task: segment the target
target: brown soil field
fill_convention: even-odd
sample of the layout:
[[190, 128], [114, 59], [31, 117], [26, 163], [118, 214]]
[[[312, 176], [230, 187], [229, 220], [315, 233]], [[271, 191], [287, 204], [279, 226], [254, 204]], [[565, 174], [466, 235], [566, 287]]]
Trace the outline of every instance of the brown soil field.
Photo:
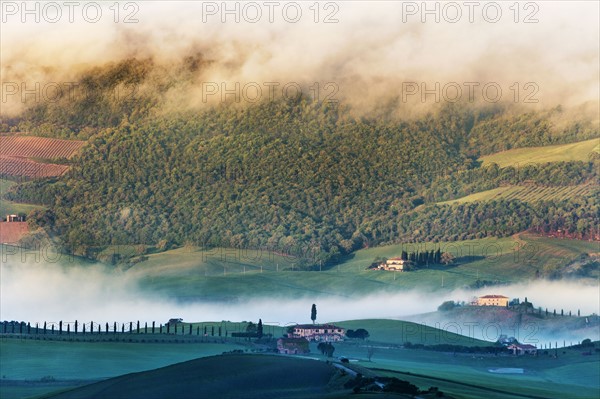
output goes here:
[[47, 159], [56, 158], [69, 158], [75, 155], [77, 152], [85, 143], [84, 141], [77, 141], [38, 137], [23, 136], [16, 134], [11, 135], [0, 135], [0, 156], [6, 156], [32, 158], [43, 158]]
[[32, 161], [25, 158], [0, 155], [0, 176], [20, 176], [30, 178], [44, 178], [58, 176], [62, 175], [69, 167], [65, 165], [49, 164]]

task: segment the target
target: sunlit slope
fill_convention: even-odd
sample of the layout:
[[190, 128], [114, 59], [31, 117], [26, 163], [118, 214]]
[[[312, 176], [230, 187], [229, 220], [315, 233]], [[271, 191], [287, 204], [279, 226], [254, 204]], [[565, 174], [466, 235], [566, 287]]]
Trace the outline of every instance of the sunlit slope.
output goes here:
[[[382, 294], [417, 289], [442, 291], [473, 286], [478, 280], [496, 283], [513, 283], [535, 278], [537, 273], [542, 274], [559, 272], [570, 262], [582, 253], [598, 253], [598, 243], [566, 239], [556, 239], [524, 234], [519, 236], [497, 239], [487, 239], [442, 243], [400, 244], [359, 250], [340, 264], [326, 266], [320, 271], [300, 271], [293, 267], [293, 259], [265, 252], [258, 258], [258, 252], [248, 252], [243, 256], [232, 249], [214, 249], [209, 252], [192, 249], [179, 249], [149, 256], [148, 260], [136, 264], [125, 273], [138, 278], [143, 289], [158, 292], [184, 300], [212, 300], [217, 301], [269, 296], [296, 297], [323, 295], [352, 298], [370, 294]], [[367, 270], [368, 266], [377, 258], [399, 256], [403, 250], [410, 251], [437, 249], [438, 245], [445, 251], [454, 254], [458, 261], [450, 265], [435, 265], [408, 272], [394, 272]]]
[[560, 201], [577, 197], [586, 197], [592, 195], [593, 191], [595, 187], [589, 183], [584, 185], [551, 187], [530, 185], [531, 186], [504, 186], [489, 190], [473, 194], [453, 200], [438, 203], [441, 204], [450, 204], [474, 202], [479, 201], [502, 200], [519, 200], [527, 202], [556, 200]]
[[534, 163], [538, 164], [551, 162], [570, 161], [588, 161], [593, 152], [599, 153], [599, 139], [593, 139], [574, 143], [541, 147], [521, 148], [513, 149], [481, 157], [484, 165], [488, 164], [495, 163], [501, 167], [523, 165]]

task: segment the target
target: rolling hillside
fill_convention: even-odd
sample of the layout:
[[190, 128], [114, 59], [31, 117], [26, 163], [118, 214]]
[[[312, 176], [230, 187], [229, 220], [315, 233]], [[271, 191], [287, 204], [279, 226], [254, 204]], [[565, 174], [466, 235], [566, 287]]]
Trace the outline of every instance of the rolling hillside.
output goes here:
[[589, 161], [591, 154], [599, 154], [599, 138], [573, 143], [540, 147], [522, 148], [517, 148], [481, 157], [484, 165], [494, 163], [498, 164], [501, 167], [513, 166], [517, 165], [538, 164], [553, 162], [570, 161]]
[[[549, 309], [546, 316], [546, 309], [539, 310], [534, 302], [534, 307], [526, 313], [522, 310], [468, 306], [460, 306], [447, 311], [439, 311], [405, 317], [406, 320], [433, 326], [438, 325], [443, 326], [449, 323], [456, 323], [466, 329], [468, 325], [472, 326], [472, 334], [475, 338], [492, 340], [501, 334], [515, 337], [519, 342], [531, 344], [541, 347], [554, 343], [558, 337], [567, 345], [576, 344], [587, 338], [595, 341], [600, 340], [600, 318], [596, 315], [577, 316], [576, 310], [569, 316], [568, 312], [562, 316], [559, 309], [557, 315], [552, 312], [556, 309]], [[493, 325], [496, 329], [492, 330], [489, 326]]]
[[[347, 367], [368, 377], [388, 376], [411, 382], [423, 390], [434, 385], [451, 397], [467, 399], [490, 397], [501, 399], [529, 398], [534, 399], [548, 399], [558, 396], [579, 399], [596, 397], [599, 391], [595, 381], [598, 370], [598, 354], [588, 357], [581, 356], [578, 350], [566, 349], [555, 359], [545, 353], [538, 357], [486, 356], [465, 356], [434, 352], [376, 347], [372, 361], [364, 360], [364, 349], [339, 344], [337, 352], [354, 360]], [[257, 355], [225, 355], [194, 360], [146, 372], [126, 375], [67, 391], [44, 395], [45, 399], [103, 398], [109, 395], [113, 397], [144, 398], [161, 398], [173, 396], [184, 398], [212, 397], [235, 398], [346, 398], [358, 396], [348, 388], [343, 389], [343, 384], [353, 377], [343, 375], [330, 364], [320, 361], [279, 356]], [[405, 398], [410, 396], [361, 393], [360, 398]], [[491, 373], [496, 369], [503, 370], [521, 370], [520, 374]], [[437, 397], [434, 393], [419, 395], [424, 398]]]
[[[148, 259], [134, 264], [127, 269], [126, 274], [139, 280], [141, 287], [150, 292], [159, 292], [184, 300], [234, 301], [263, 296], [300, 296], [323, 295], [351, 298], [367, 294], [396, 292], [417, 289], [449, 291], [457, 288], [476, 287], [483, 282], [487, 284], [505, 284], [535, 279], [538, 272], [542, 276], [559, 276], [567, 270], [567, 265], [584, 253], [597, 253], [597, 243], [575, 240], [548, 238], [525, 234], [517, 237], [463, 241], [442, 243], [399, 244], [359, 250], [338, 264], [321, 270], [301, 271], [293, 264], [297, 259], [283, 256], [267, 251], [242, 251], [234, 249], [218, 248], [204, 251], [190, 247], [149, 255]], [[433, 249], [439, 247], [454, 254], [458, 258], [456, 263], [448, 266], [440, 265], [425, 267], [406, 273], [366, 270], [376, 258], [399, 256], [402, 250]], [[577, 276], [583, 281], [594, 282], [599, 272], [592, 270], [590, 275]]]
[[541, 201], [561, 201], [581, 197], [588, 197], [594, 194], [597, 187], [591, 184], [583, 184], [585, 185], [551, 187], [531, 185], [527, 186], [504, 186], [470, 195], [454, 200], [447, 201], [438, 203], [441, 205], [448, 204], [459, 204], [480, 201], [503, 200], [518, 200], [526, 202]]
[[287, 398], [320, 398], [329, 397], [330, 381], [337, 372], [332, 365], [312, 360], [270, 356], [227, 355], [194, 360], [143, 373], [130, 374], [62, 393], [44, 396], [48, 399], [66, 399], [85, 398], [89, 399], [124, 398], [164, 399], [169, 397], [186, 398], [210, 398], [214, 397], [235, 399], [268, 397]]
[[[92, 246], [137, 245], [165, 250], [186, 246], [270, 248], [273, 252], [304, 252], [315, 256], [301, 256], [296, 267], [306, 270], [320, 266], [331, 267], [359, 249], [403, 241], [453, 241], [490, 237], [506, 237], [532, 228], [539, 232], [564, 230], [573, 231], [571, 237], [595, 238], [595, 203], [574, 202], [562, 191], [543, 197], [552, 202], [546, 205], [513, 203], [487, 204], [479, 208], [453, 204], [437, 210], [437, 203], [496, 188], [505, 181], [504, 170], [486, 171], [490, 154], [510, 147], [542, 165], [549, 159], [570, 161], [555, 170], [545, 166], [528, 171], [528, 178], [542, 185], [588, 184], [597, 171], [587, 154], [593, 149], [594, 126], [588, 121], [573, 120], [554, 125], [552, 121], [563, 113], [560, 107], [535, 113], [514, 109], [446, 105], [434, 113], [406, 120], [388, 115], [356, 116], [346, 104], [324, 104], [304, 96], [260, 102], [241, 108], [225, 105], [210, 107], [194, 112], [158, 112], [162, 91], [175, 76], [167, 76], [149, 59], [128, 59], [83, 74], [82, 86], [108, 87], [91, 101], [47, 103], [25, 110], [13, 127], [30, 126], [31, 133], [59, 137], [87, 138], [88, 146], [74, 159], [70, 171], [53, 180], [21, 184], [5, 198], [12, 201], [44, 205], [49, 211], [37, 214], [35, 223], [85, 255]], [[108, 88], [121, 84], [145, 87], [132, 99], [115, 104], [108, 99]], [[510, 151], [496, 156], [519, 160]], [[545, 209], [565, 199], [554, 213]]]

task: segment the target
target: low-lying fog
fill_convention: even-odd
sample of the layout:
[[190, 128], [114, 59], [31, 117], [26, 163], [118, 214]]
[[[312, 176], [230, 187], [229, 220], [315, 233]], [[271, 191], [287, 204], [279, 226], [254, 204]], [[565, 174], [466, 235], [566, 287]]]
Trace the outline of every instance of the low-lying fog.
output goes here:
[[[183, 304], [139, 289], [137, 278], [98, 265], [82, 267], [66, 267], [49, 263], [30, 263], [12, 262], [0, 263], [0, 320], [14, 320], [35, 323], [85, 321], [126, 323], [133, 321], [165, 323], [171, 318], [179, 317], [186, 321], [258, 321], [259, 317], [264, 323], [284, 325], [291, 323], [310, 323], [310, 308], [313, 303], [317, 304], [319, 322], [375, 318], [406, 319], [424, 322], [431, 325], [440, 322], [442, 327], [454, 321], [439, 315], [413, 316], [418, 314], [436, 311], [441, 303], [448, 300], [468, 301], [474, 296], [486, 294], [502, 294], [511, 298], [526, 298], [536, 306], [550, 311], [564, 309], [566, 315], [570, 310], [575, 316], [580, 309], [582, 316], [600, 313], [600, 291], [598, 285], [585, 285], [570, 281], [542, 281], [491, 288], [477, 291], [456, 290], [451, 292], [433, 292], [411, 291], [375, 294], [356, 298], [325, 297], [269, 298], [253, 299], [236, 304], [197, 302]], [[542, 340], [580, 340], [584, 338], [600, 339], [598, 325], [587, 327], [583, 325], [581, 331], [564, 331], [557, 337], [554, 329], [545, 334], [542, 327], [535, 335]], [[475, 332], [476, 338], [495, 339], [488, 330], [488, 334]], [[469, 335], [467, 328], [459, 332], [454, 324], [448, 330]], [[503, 334], [516, 335], [504, 328]]]

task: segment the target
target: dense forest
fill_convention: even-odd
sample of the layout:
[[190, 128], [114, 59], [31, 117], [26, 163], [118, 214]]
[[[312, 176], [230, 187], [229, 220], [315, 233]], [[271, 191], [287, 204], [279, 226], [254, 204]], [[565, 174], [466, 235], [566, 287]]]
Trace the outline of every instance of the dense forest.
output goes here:
[[[57, 179], [32, 181], [18, 185], [5, 196], [11, 200], [47, 205], [48, 210], [34, 212], [29, 219], [33, 228], [40, 227], [74, 247], [126, 244], [145, 244], [163, 249], [189, 244], [211, 246], [261, 247], [305, 257], [306, 266], [319, 262], [331, 263], [358, 248], [392, 242], [426, 240], [438, 241], [510, 235], [528, 229], [544, 232], [565, 230], [580, 238], [594, 237], [599, 220], [598, 196], [551, 202], [495, 201], [455, 205], [435, 205], [439, 202], [507, 184], [523, 183], [550, 186], [566, 186], [597, 181], [598, 156], [587, 161], [530, 165], [518, 171], [493, 165], [482, 167], [477, 160], [482, 155], [509, 148], [560, 143], [587, 139], [597, 134], [588, 124], [576, 124], [561, 132], [553, 130], [546, 113], [509, 113], [501, 107], [446, 106], [440, 111], [409, 120], [358, 117], [341, 104], [323, 104], [301, 96], [242, 107], [226, 104], [196, 110], [160, 112], [161, 93], [174, 83], [159, 80], [158, 88], [148, 89], [147, 79], [156, 75], [151, 62], [130, 60], [85, 74], [81, 79], [95, 95], [75, 96], [80, 100], [40, 105], [26, 109], [20, 117], [3, 122], [3, 130], [25, 130], [34, 134], [54, 137], [88, 139], [88, 143], [67, 174]], [[135, 94], [119, 100], [110, 95], [111, 88], [136, 86]], [[201, 67], [201, 60], [187, 60], [179, 72]]]

